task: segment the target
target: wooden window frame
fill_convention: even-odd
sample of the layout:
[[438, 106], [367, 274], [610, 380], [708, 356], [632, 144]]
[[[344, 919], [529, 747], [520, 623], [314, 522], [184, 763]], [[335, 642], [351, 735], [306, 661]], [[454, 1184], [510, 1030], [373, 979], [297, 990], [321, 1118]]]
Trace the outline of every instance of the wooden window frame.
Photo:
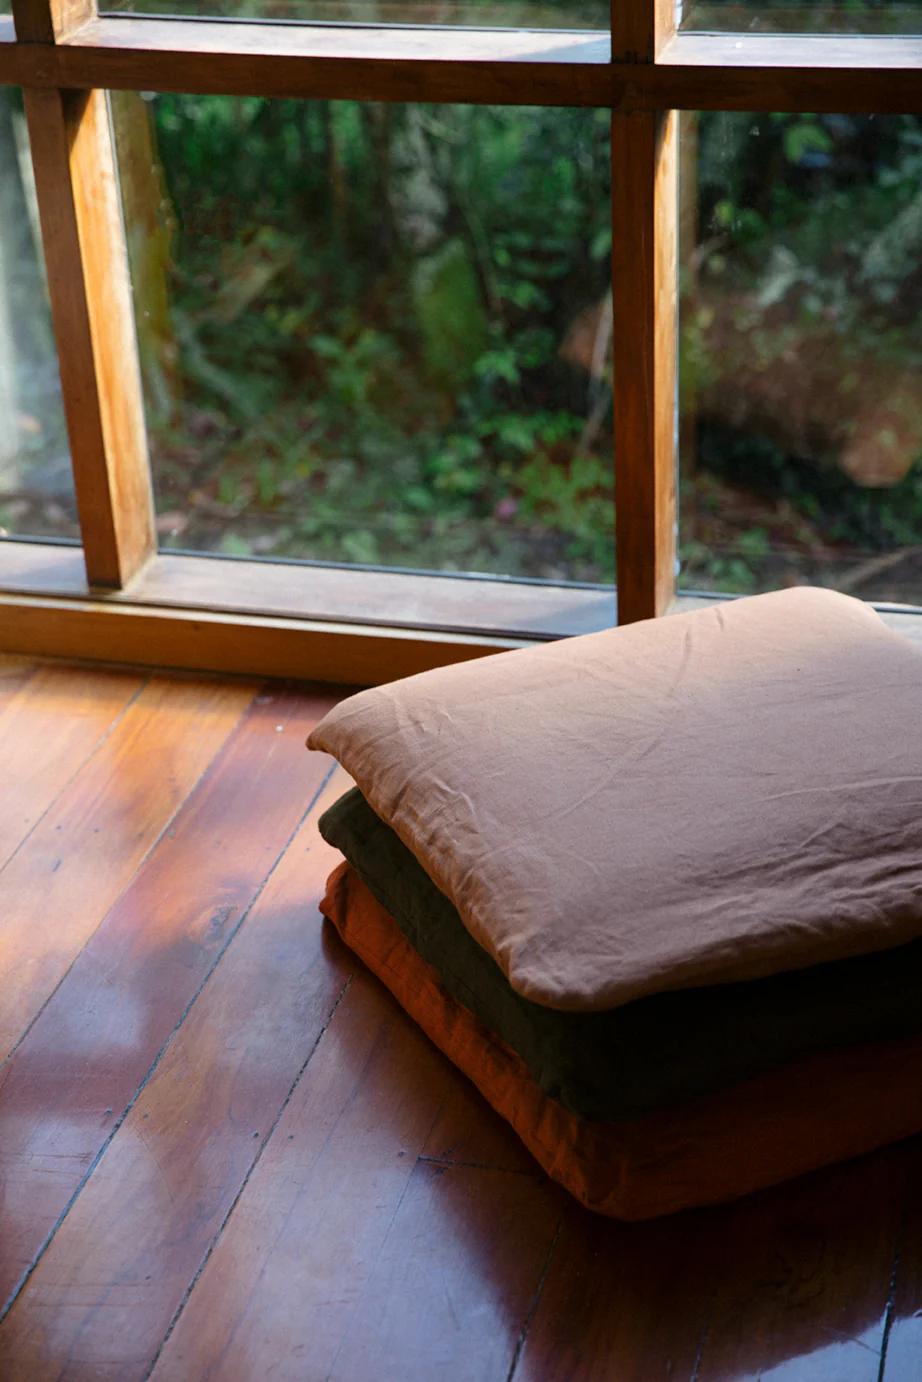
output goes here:
[[99, 16], [93, 0], [13, 0], [13, 19], [0, 19], [0, 83], [23, 87], [82, 535], [82, 547], [8, 540], [0, 544], [0, 649], [355, 682], [380, 681], [433, 665], [611, 624], [616, 616], [610, 589], [158, 554], [125, 239], [117, 195], [115, 155], [105, 92], [121, 89], [308, 98], [609, 108], [612, 117], [614, 362], [617, 598], [618, 622], [658, 616], [675, 608], [677, 110], [897, 113], [922, 111], [922, 38], [676, 33], [669, 0], [613, 0], [610, 33], [385, 27]]

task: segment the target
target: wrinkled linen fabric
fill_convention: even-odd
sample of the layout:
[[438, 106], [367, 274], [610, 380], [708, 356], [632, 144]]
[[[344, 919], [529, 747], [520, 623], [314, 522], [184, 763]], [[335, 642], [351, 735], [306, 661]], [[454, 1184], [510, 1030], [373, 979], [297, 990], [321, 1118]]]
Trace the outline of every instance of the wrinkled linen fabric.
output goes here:
[[512, 989], [496, 962], [470, 935], [450, 901], [438, 890], [394, 832], [377, 816], [355, 788], [329, 807], [318, 822], [321, 836], [343, 855], [419, 955], [437, 970], [444, 988], [517, 1053], [542, 1091], [584, 1118], [615, 1121], [718, 1089], [815, 1051], [912, 1035], [922, 1031], [922, 940], [885, 951], [752, 981], [662, 993], [600, 1013], [561, 1012], [530, 1002]]
[[510, 1123], [542, 1168], [592, 1211], [627, 1220], [647, 1219], [687, 1208], [726, 1201], [922, 1131], [922, 1036], [817, 1055], [717, 1093], [628, 1121], [611, 1124], [587, 1121], [542, 1093], [519, 1057], [442, 987], [437, 971], [423, 960], [351, 868], [344, 863], [331, 876], [321, 909], [370, 970], [381, 979], [424, 1032], [477, 1087], [497, 1112]]
[[358, 694], [338, 704], [312, 732], [308, 744], [338, 757], [378, 815], [391, 825], [518, 993], [535, 1002], [568, 1011], [601, 1011], [666, 990], [749, 980], [898, 945], [922, 934], [922, 655], [860, 601], [828, 591], [803, 588], [717, 604], [705, 609], [444, 668]]

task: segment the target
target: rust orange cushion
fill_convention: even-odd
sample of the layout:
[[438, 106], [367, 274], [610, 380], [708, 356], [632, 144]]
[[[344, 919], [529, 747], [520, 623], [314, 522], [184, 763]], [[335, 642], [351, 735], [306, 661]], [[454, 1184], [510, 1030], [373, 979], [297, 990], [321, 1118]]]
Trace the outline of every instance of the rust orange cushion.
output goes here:
[[732, 1199], [785, 1179], [870, 1150], [922, 1130], [922, 1037], [822, 1054], [710, 1095], [635, 1119], [606, 1123], [582, 1119], [542, 1093], [519, 1058], [443, 988], [436, 971], [424, 962], [351, 868], [343, 863], [331, 876], [322, 909], [347, 943], [390, 990], [433, 1042], [473, 1081], [496, 1110], [508, 1120], [544, 1170], [592, 1210], [623, 1219], [645, 1219], [685, 1208]]
[[338, 757], [375, 810], [398, 834], [521, 996], [561, 1010], [600, 1011], [664, 990], [753, 979], [894, 946], [922, 934], [922, 655], [859, 601], [829, 591], [798, 589], [715, 605], [707, 609], [445, 668], [359, 694], [341, 703], [317, 726], [308, 743]]

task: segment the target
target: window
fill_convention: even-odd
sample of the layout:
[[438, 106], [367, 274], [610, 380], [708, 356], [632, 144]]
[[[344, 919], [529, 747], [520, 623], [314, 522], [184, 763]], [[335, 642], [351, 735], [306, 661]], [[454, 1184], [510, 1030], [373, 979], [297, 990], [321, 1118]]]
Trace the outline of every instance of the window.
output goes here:
[[[12, 21], [0, 18], [0, 85], [23, 89], [36, 197], [29, 203], [20, 134], [15, 176], [27, 203], [12, 232], [42, 243], [61, 383], [58, 395], [39, 254], [15, 258], [34, 285], [15, 326], [35, 358], [18, 382], [0, 360], [1, 387], [45, 391], [17, 413], [32, 420], [7, 453], [36, 480], [67, 459], [60, 418], [66, 416], [73, 489], [14, 515], [0, 549], [0, 600], [11, 636], [30, 648], [368, 681], [513, 644], [611, 624], [625, 621], [668, 612], [678, 586], [729, 594], [792, 581], [821, 581], [876, 598], [922, 605], [917, 525], [920, 491], [918, 199], [922, 47], [911, 3], [808, 11], [712, 3], [675, 10], [648, 0], [617, 0], [610, 11], [549, 1], [283, 0], [189, 8], [166, 1], [99, 15], [91, 4], [14, 0]], [[80, 551], [15, 538], [76, 536]]]

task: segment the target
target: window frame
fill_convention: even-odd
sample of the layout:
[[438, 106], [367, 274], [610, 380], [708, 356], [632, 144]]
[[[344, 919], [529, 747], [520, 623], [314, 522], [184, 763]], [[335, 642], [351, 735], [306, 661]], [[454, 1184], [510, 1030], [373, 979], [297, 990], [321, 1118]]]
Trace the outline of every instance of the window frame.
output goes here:
[[453, 660], [613, 623], [610, 590], [548, 586], [538, 596], [526, 582], [355, 570], [158, 554], [128, 265], [106, 91], [119, 89], [326, 99], [594, 107], [610, 109], [612, 125], [615, 527], [618, 623], [659, 616], [676, 607], [677, 111], [704, 110], [922, 113], [922, 37], [678, 33], [669, 0], [612, 0], [611, 32], [451, 29], [98, 15], [93, 0], [13, 0], [13, 19], [0, 19], [0, 84], [18, 84], [24, 92], [82, 536], [82, 549], [8, 539], [0, 544], [0, 642], [8, 650], [369, 683]]

